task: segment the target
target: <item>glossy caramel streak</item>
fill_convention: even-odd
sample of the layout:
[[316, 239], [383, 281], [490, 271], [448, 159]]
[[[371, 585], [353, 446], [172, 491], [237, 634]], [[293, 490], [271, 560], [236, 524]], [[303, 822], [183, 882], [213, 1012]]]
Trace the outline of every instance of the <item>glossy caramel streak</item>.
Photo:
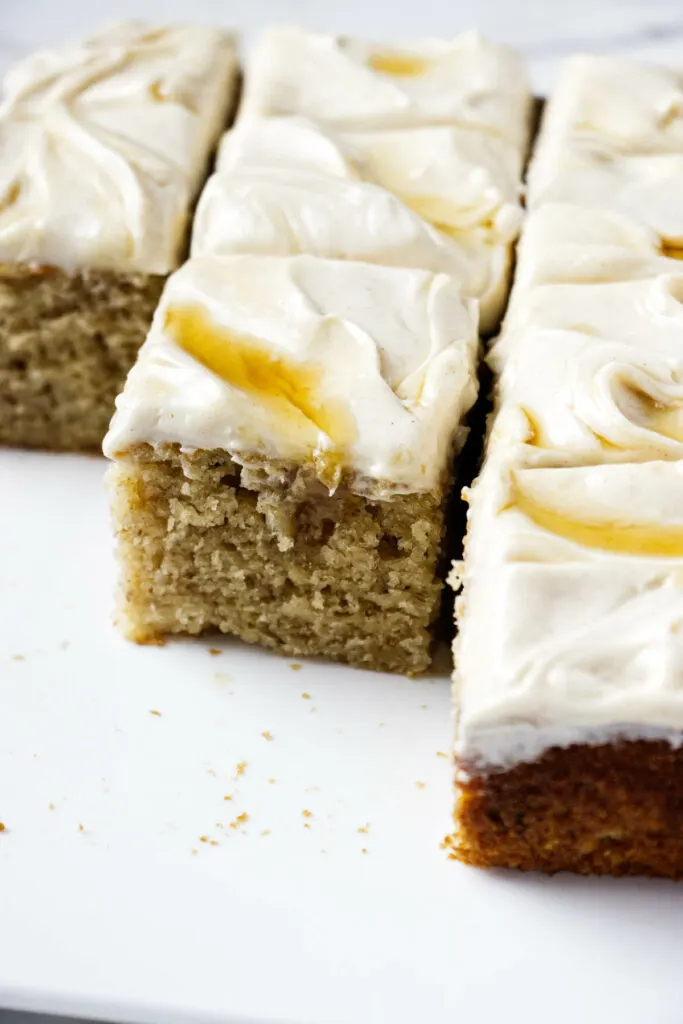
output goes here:
[[673, 558], [683, 556], [683, 525], [668, 525], [664, 526], [620, 521], [581, 519], [572, 518], [557, 510], [541, 504], [531, 497], [515, 481], [514, 507], [540, 528], [564, 539], [584, 547], [624, 555]]
[[679, 260], [683, 260], [683, 242], [679, 241], [671, 241], [664, 239], [661, 243], [660, 250], [662, 254], [667, 257]]
[[165, 319], [165, 331], [183, 350], [230, 385], [269, 404], [280, 418], [292, 417], [303, 418], [328, 437], [336, 445], [342, 447], [351, 442], [355, 435], [355, 424], [348, 410], [337, 401], [326, 399], [321, 391], [322, 366], [297, 361], [283, 354], [278, 354], [265, 342], [257, 338], [238, 333], [223, 325], [217, 324], [198, 306], [168, 308]]
[[369, 67], [380, 73], [392, 76], [405, 78], [420, 77], [428, 71], [431, 63], [428, 59], [398, 52], [385, 51], [372, 54], [367, 61]]
[[633, 384], [629, 383], [623, 385], [629, 396], [636, 404], [642, 425], [647, 429], [671, 440], [683, 443], [683, 409], [677, 405], [666, 405], [656, 400], [648, 392]]

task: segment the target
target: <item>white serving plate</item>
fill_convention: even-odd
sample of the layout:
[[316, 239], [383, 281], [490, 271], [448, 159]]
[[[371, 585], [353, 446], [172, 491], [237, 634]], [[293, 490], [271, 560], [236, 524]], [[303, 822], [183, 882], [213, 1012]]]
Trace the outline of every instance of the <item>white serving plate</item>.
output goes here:
[[[447, 759], [451, 730], [447, 672], [417, 682], [308, 661], [296, 672], [290, 662], [231, 641], [174, 642], [163, 648], [137, 647], [120, 639], [112, 625], [113, 562], [100, 459], [0, 451], [0, 818], [7, 827], [0, 835], [0, 1005], [139, 1021], [216, 1021], [427, 1024], [470, 1020], [478, 1024], [679, 1023], [683, 974], [683, 888], [665, 882], [592, 880], [479, 872], [450, 861], [439, 843], [449, 828], [451, 768]], [[235, 829], [228, 827], [244, 812], [249, 820]]]

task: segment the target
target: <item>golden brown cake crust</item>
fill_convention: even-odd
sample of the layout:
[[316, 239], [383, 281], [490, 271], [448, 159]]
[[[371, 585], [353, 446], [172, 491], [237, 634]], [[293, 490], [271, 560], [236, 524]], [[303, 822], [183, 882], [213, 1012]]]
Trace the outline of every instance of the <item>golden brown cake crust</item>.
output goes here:
[[88, 271], [70, 275], [57, 268], [6, 264], [0, 266], [0, 443], [41, 448], [85, 451], [99, 449], [113, 411], [114, 401], [145, 337], [165, 279], [159, 276]]
[[663, 741], [642, 740], [594, 746], [580, 745], [551, 749], [537, 761], [494, 774], [475, 774], [457, 784], [456, 833], [446, 841], [453, 857], [479, 867], [507, 867], [551, 873], [564, 870], [584, 874], [661, 876], [675, 879], [683, 877], [683, 749], [677, 749]]
[[398, 495], [386, 502], [354, 495], [343, 482], [332, 497], [305, 467], [277, 467], [279, 479], [274, 479], [272, 466], [245, 472], [225, 452], [204, 450], [182, 455], [176, 446], [140, 447], [111, 469], [112, 507], [122, 574], [120, 625], [131, 639], [145, 643], [171, 633], [198, 634], [215, 629], [293, 656], [325, 656], [367, 668], [413, 674], [428, 668], [433, 626], [443, 585], [437, 574], [443, 536], [444, 502], [440, 495]]

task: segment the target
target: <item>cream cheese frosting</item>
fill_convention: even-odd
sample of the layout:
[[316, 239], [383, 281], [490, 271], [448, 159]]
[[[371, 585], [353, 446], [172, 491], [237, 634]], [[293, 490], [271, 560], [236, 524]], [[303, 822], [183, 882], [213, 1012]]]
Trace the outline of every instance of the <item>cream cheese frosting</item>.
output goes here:
[[505, 243], [515, 240], [521, 224], [520, 184], [524, 154], [522, 148], [478, 130], [456, 126], [430, 126], [395, 130], [335, 133], [325, 132], [311, 120], [301, 116], [277, 117], [242, 117], [234, 128], [223, 136], [217, 160], [218, 171], [231, 172], [275, 167], [297, 171], [312, 171], [344, 178], [356, 178], [385, 187], [433, 225], [459, 233], [479, 230], [490, 243]]
[[683, 459], [683, 335], [660, 334], [654, 329], [648, 345], [629, 344], [575, 332], [534, 328], [505, 336], [501, 344], [508, 350], [504, 359], [495, 347], [488, 360], [495, 372], [500, 372], [496, 386], [496, 413], [489, 440], [489, 454], [506, 447], [514, 461], [525, 466], [557, 466], [673, 459]]
[[522, 158], [509, 144], [468, 129], [442, 127], [327, 137], [317, 125], [302, 117], [244, 118], [225, 136], [220, 147], [217, 173], [210, 179], [201, 196], [194, 225], [192, 252], [291, 254], [306, 252], [324, 257], [363, 260], [393, 266], [420, 267], [449, 273], [457, 278], [465, 293], [480, 300], [482, 330], [488, 334], [498, 324], [507, 295], [512, 243], [522, 218], [517, 191]]
[[600, 281], [588, 284], [551, 284], [535, 286], [523, 294], [523, 301], [514, 301], [506, 317], [504, 337], [500, 345], [499, 364], [520, 330], [531, 327], [552, 328], [577, 331], [586, 335], [621, 341], [647, 348], [653, 338], [683, 346], [683, 269], [678, 261], [670, 261], [678, 272], [634, 280]]
[[514, 52], [486, 41], [475, 33], [465, 33], [450, 41], [428, 39], [393, 48], [352, 38], [316, 34], [292, 27], [271, 28], [260, 37], [250, 57], [242, 110], [244, 114], [302, 114], [331, 129], [352, 131], [443, 124], [474, 126], [523, 146], [527, 137], [531, 103], [530, 91], [522, 61]]
[[177, 266], [183, 255], [191, 203], [200, 185], [210, 155], [234, 101], [237, 72], [234, 36], [209, 28], [185, 26], [152, 26], [137, 22], [115, 24], [83, 42], [36, 54], [23, 61], [6, 75], [0, 113], [0, 261], [58, 266], [67, 271], [90, 268], [165, 274]]
[[193, 227], [192, 255], [223, 254], [295, 255], [301, 253], [336, 259], [364, 261], [389, 266], [421, 268], [449, 274], [456, 279], [465, 294], [480, 299], [482, 324], [486, 330], [498, 322], [506, 296], [510, 255], [506, 246], [492, 247], [474, 233], [457, 242], [431, 226], [386, 189], [366, 182], [291, 169], [266, 168], [215, 174], [204, 188]]
[[683, 172], [683, 74], [614, 57], [578, 56], [565, 62], [562, 75], [545, 114], [540, 138], [528, 172], [528, 203], [531, 210], [547, 202], [563, 202], [593, 209], [618, 212], [650, 227], [667, 245], [683, 245], [683, 196], [679, 185]]
[[663, 254], [660, 236], [643, 224], [617, 213], [574, 206], [568, 203], [547, 203], [530, 212], [525, 221], [523, 234], [517, 252], [517, 265], [512, 303], [516, 306], [523, 302], [525, 290], [539, 284], [588, 284], [634, 280], [682, 271], [681, 260]]
[[680, 743], [683, 726], [683, 462], [658, 462], [559, 469], [521, 469], [491, 459], [470, 495], [470, 527], [464, 571], [465, 599], [460, 602], [460, 631], [456, 642], [457, 758], [462, 770], [501, 769], [538, 758], [549, 746], [657, 737]]
[[477, 396], [477, 330], [475, 305], [462, 299], [456, 282], [445, 274], [302, 257], [210, 256], [195, 256], [169, 279], [149, 334], [121, 396], [103, 449], [110, 458], [123, 458], [136, 443], [176, 443], [187, 449], [223, 449], [244, 466], [259, 460], [313, 465], [327, 487], [334, 489], [344, 468], [351, 474], [354, 488], [387, 497], [392, 493], [437, 490], [448, 480], [453, 447], [464, 440], [463, 418]]

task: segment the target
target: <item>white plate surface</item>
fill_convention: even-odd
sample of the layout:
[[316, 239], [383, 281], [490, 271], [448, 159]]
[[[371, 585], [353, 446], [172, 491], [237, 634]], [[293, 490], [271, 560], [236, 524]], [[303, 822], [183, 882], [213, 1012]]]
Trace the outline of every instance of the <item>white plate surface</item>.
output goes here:
[[619, 1020], [620, 1024], [679, 1024], [683, 973], [683, 888], [663, 882], [578, 880], [477, 872], [449, 861], [439, 843], [450, 826], [450, 765], [445, 758], [451, 731], [447, 675], [412, 681], [310, 662], [295, 671], [290, 662], [232, 642], [183, 642], [143, 649], [122, 641], [112, 626], [113, 561], [100, 459], [8, 452], [0, 454], [0, 818], [7, 827], [0, 835], [0, 1005], [143, 1020], [428, 1024], [458, 1021], [562, 1024]]

